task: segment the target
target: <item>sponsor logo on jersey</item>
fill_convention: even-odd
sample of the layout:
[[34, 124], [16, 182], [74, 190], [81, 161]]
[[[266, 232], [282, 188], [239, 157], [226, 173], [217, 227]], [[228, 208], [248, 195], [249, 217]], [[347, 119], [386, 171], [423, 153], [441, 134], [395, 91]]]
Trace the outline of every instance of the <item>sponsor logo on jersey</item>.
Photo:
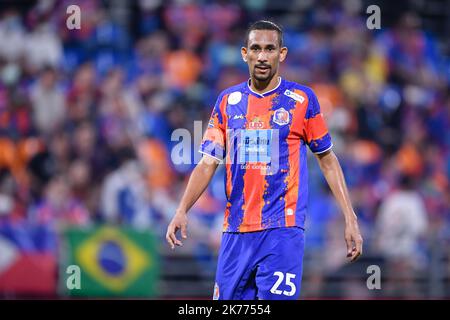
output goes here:
[[249, 126], [250, 129], [260, 129], [264, 127], [264, 123], [261, 121], [259, 117], [254, 117], [253, 120], [250, 121]]
[[303, 103], [305, 100], [306, 99], [302, 96], [298, 94], [287, 89], [286, 91], [285, 89], [284, 95], [285, 95], [301, 103]]

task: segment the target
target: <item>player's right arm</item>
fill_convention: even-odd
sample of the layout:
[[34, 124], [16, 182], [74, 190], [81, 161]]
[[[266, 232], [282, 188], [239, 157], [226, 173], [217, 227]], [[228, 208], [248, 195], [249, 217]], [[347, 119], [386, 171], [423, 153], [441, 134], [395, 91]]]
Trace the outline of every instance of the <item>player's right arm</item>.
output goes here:
[[186, 189], [174, 216], [168, 227], [166, 235], [166, 239], [173, 250], [175, 245], [182, 246], [182, 242], [176, 238], [176, 234], [179, 229], [183, 239], [187, 239], [187, 223], [188, 221], [187, 214], [190, 209], [198, 199], [207, 187], [213, 176], [219, 163], [225, 158], [225, 118], [223, 110], [226, 104], [226, 96], [220, 94], [215, 104], [199, 151], [204, 155], [193, 171], [189, 179]]
[[202, 194], [207, 187], [213, 176], [220, 161], [205, 154], [194, 169], [189, 179], [186, 189], [174, 216], [171, 221], [167, 229], [166, 240], [173, 250], [176, 246], [182, 246], [182, 242], [176, 237], [176, 232], [181, 229], [181, 235], [183, 239], [187, 239], [187, 225], [188, 221], [187, 214], [190, 209]]

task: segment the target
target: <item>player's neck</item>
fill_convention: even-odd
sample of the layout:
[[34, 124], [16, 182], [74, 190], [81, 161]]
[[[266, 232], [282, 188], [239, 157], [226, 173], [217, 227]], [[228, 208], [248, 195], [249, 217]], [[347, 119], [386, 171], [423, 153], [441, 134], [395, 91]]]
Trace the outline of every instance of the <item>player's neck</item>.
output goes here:
[[266, 81], [260, 81], [251, 77], [250, 80], [250, 89], [255, 92], [259, 94], [263, 94], [270, 91], [274, 89], [278, 86], [281, 81], [280, 75], [276, 74], [271, 78]]

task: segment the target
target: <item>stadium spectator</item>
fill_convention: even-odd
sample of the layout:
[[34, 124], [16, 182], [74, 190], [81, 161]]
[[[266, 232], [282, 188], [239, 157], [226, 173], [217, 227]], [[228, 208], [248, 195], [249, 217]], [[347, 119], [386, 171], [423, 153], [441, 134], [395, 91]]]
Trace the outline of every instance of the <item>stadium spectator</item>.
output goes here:
[[47, 225], [57, 230], [62, 230], [63, 227], [70, 226], [87, 226], [90, 222], [90, 215], [84, 205], [75, 198], [70, 188], [70, 185], [66, 177], [62, 175], [57, 175], [48, 182], [45, 188], [43, 197], [41, 201], [30, 207], [29, 214], [31, 220], [37, 224]]
[[378, 239], [378, 247], [381, 253], [389, 259], [401, 260], [408, 263], [413, 267], [418, 263], [418, 247], [419, 241], [426, 233], [428, 225], [428, 218], [423, 201], [421, 197], [414, 188], [413, 182], [409, 176], [403, 176], [400, 181], [398, 189], [385, 198], [380, 208], [376, 223], [376, 235]]
[[33, 111], [33, 120], [36, 127], [39, 132], [44, 135], [50, 134], [63, 125], [67, 112], [65, 104], [65, 96], [57, 85], [57, 71], [50, 67], [42, 69], [39, 79], [36, 84], [31, 90], [31, 100]]
[[143, 172], [140, 165], [135, 158], [134, 153], [130, 148], [119, 149], [119, 167], [106, 176], [101, 192], [101, 198], [100, 207], [104, 221], [113, 224], [121, 224], [130, 225], [137, 228], [145, 228], [152, 225], [152, 209], [149, 205], [148, 198], [148, 191], [143, 177]]

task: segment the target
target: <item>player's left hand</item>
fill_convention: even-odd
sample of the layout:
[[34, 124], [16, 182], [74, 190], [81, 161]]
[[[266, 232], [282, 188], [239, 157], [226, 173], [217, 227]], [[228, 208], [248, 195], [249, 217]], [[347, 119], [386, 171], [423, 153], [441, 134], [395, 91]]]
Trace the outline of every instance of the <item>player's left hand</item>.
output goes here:
[[345, 239], [347, 247], [347, 256], [350, 260], [352, 262], [356, 261], [363, 252], [362, 245], [363, 247], [363, 240], [359, 228], [358, 224], [356, 220], [346, 223], [345, 232]]
[[180, 246], [184, 245], [183, 244], [180, 240], [178, 240], [176, 236], [176, 233], [179, 229], [181, 232], [182, 238], [185, 239], [187, 238], [187, 225], [188, 221], [186, 212], [179, 211], [178, 210], [167, 228], [166, 239], [172, 250], [175, 248], [175, 245]]

